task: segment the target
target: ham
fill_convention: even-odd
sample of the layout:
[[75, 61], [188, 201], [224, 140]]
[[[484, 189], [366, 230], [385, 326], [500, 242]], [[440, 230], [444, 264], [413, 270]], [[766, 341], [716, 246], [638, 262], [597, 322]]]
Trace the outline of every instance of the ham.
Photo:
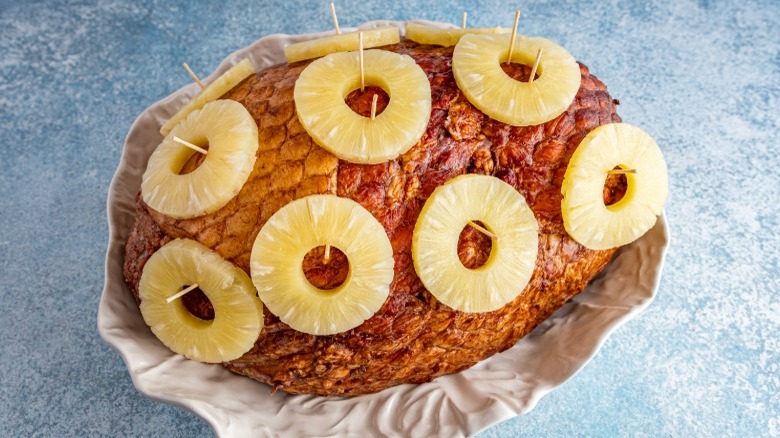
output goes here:
[[[513, 345], [575, 295], [609, 262], [615, 250], [601, 251], [588, 250], [571, 239], [564, 230], [560, 209], [562, 180], [569, 159], [582, 138], [597, 125], [621, 121], [606, 87], [581, 64], [582, 85], [570, 107], [560, 116], [539, 126], [514, 127], [492, 120], [471, 105], [457, 87], [451, 69], [452, 49], [406, 42], [383, 48], [411, 55], [430, 79], [433, 103], [429, 126], [420, 141], [402, 156], [384, 163], [369, 166], [341, 161], [312, 141], [297, 119], [293, 99], [293, 84], [308, 62], [274, 66], [247, 78], [223, 97], [243, 103], [258, 123], [260, 143], [256, 165], [241, 192], [220, 210], [205, 216], [184, 220], [167, 217], [151, 209], [138, 197], [136, 219], [127, 244], [124, 271], [126, 281], [138, 301], [137, 285], [147, 258], [173, 237], [195, 239], [249, 273], [249, 259], [253, 241], [266, 220], [287, 202], [312, 194], [329, 193], [354, 200], [370, 211], [383, 225], [394, 249], [395, 270], [389, 298], [375, 315], [353, 330], [330, 336], [314, 336], [294, 331], [266, 310], [265, 326], [254, 347], [241, 358], [222, 364], [229, 369], [286, 392], [344, 396], [376, 392], [393, 385], [427, 382], [439, 376], [458, 372]], [[492, 175], [510, 184], [524, 196], [539, 223], [539, 248], [535, 271], [529, 284], [517, 298], [497, 311], [474, 314], [460, 313], [438, 302], [424, 287], [415, 273], [411, 255], [412, 230], [425, 200], [437, 186], [465, 172]], [[319, 255], [305, 258], [304, 267], [314, 285], [327, 289], [342, 280], [349, 266], [343, 255], [336, 254], [326, 268], [318, 265]], [[458, 251], [465, 266], [480, 266], [490, 252], [490, 240], [469, 227], [462, 233]], [[379, 111], [387, 104], [387, 94], [369, 87], [365, 93], [352, 92], [346, 100], [353, 109], [368, 117], [374, 92], [380, 92]], [[207, 319], [214, 314], [203, 294], [194, 293], [184, 303], [197, 316]], [[604, 190], [606, 204], [616, 201], [625, 191], [625, 181], [611, 176]], [[531, 67], [513, 66], [504, 69], [515, 78], [527, 78]], [[196, 166], [195, 160], [184, 168]]]

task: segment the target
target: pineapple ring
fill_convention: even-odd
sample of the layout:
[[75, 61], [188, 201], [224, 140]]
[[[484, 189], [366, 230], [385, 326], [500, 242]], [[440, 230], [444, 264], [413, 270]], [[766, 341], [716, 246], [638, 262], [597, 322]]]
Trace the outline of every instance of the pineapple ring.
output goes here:
[[[364, 207], [352, 200], [331, 195], [312, 195], [288, 203], [268, 219], [255, 240], [251, 254], [250, 265], [252, 279], [263, 302], [270, 311], [295, 330], [314, 335], [328, 335], [343, 332], [358, 326], [381, 308], [389, 293], [389, 287], [394, 275], [393, 251], [384, 228]], [[331, 290], [322, 290], [312, 285], [305, 276], [302, 267], [304, 257], [311, 249], [328, 244], [337, 247], [345, 254], [350, 264], [346, 280], [339, 286]]]
[[[201, 110], [195, 110], [176, 126], [151, 155], [141, 186], [143, 199], [154, 210], [175, 218], [191, 218], [211, 213], [221, 208], [236, 196], [248, 178], [254, 166], [258, 145], [258, 130], [255, 120], [244, 106], [233, 100], [217, 100], [205, 104]], [[192, 155], [198, 153], [172, 140], [175, 136], [194, 143], [207, 141], [209, 145], [208, 154], [200, 166], [190, 173], [180, 175], [179, 171]]]
[[295, 85], [294, 98], [298, 118], [305, 129], [318, 144], [341, 159], [355, 163], [374, 164], [393, 159], [409, 150], [424, 134], [429, 120], [432, 104], [430, 84], [425, 73], [410, 56], [382, 50], [366, 50], [364, 56], [366, 86], [379, 86], [390, 95], [390, 102], [383, 112], [372, 119], [356, 114], [344, 101], [350, 92], [360, 87], [359, 61], [357, 52], [334, 53], [314, 61], [304, 69]]
[[218, 99], [250, 75], [255, 73], [255, 69], [249, 59], [245, 59], [232, 67], [208, 85], [196, 96], [176, 113], [160, 128], [160, 132], [163, 136], [167, 136], [170, 132], [180, 121], [184, 119], [193, 111], [200, 109], [207, 103]]
[[[589, 249], [604, 250], [627, 244], [639, 238], [653, 226], [662, 210], [668, 194], [668, 184], [666, 163], [656, 142], [640, 128], [624, 123], [612, 123], [600, 126], [591, 131], [580, 143], [571, 158], [565, 173], [561, 191], [563, 196], [561, 207], [563, 222], [566, 230], [572, 238]], [[603, 199], [603, 191], [608, 172], [617, 166], [626, 169], [636, 169], [636, 173], [625, 174], [628, 183], [625, 195], [616, 203], [606, 206]]]
[[468, 34], [462, 37], [454, 50], [452, 63], [454, 76], [458, 85], [472, 104], [493, 119], [515, 126], [537, 125], [553, 119], [563, 113], [572, 103], [580, 87], [581, 75], [578, 64], [569, 52], [557, 44], [545, 38], [517, 36], [512, 62], [533, 65], [538, 49], [544, 49], [538, 68], [539, 78], [530, 83], [514, 80], [503, 71], [500, 64], [507, 59], [511, 34], [485, 35]]
[[[292, 63], [313, 58], [318, 58], [333, 53], [358, 50], [359, 46], [359, 40], [358, 31], [332, 35], [288, 45], [284, 49], [285, 55], [288, 63]], [[360, 30], [363, 34], [363, 48], [370, 48], [399, 43], [400, 41], [400, 31], [397, 27], [391, 26], [385, 26], [372, 29]]]
[[[538, 251], [538, 223], [522, 195], [511, 186], [497, 178], [483, 175], [467, 174], [452, 179], [435, 189], [425, 204], [416, 223], [413, 235], [412, 252], [416, 272], [427, 289], [440, 301], [453, 309], [465, 312], [486, 312], [496, 310], [513, 300], [522, 292], [532, 276]], [[469, 220], [483, 222], [486, 228], [499, 238], [492, 241], [492, 250], [485, 264], [475, 269], [466, 268], [461, 262], [457, 253], [459, 235]]]
[[[264, 320], [262, 306], [251, 281], [246, 273], [200, 243], [186, 239], [176, 239], [163, 246], [150, 257], [144, 267], [139, 284], [140, 310], [146, 323], [162, 343], [176, 353], [200, 362], [215, 363], [237, 359], [252, 348], [260, 333]], [[214, 319], [210, 321], [203, 320], [191, 314], [179, 298], [169, 303], [166, 300], [180, 290], [182, 286], [196, 283], [208, 298], [214, 308]]]
[[468, 28], [464, 29], [458, 28], [454, 29], [450, 28], [441, 28], [415, 23], [408, 23], [406, 26], [406, 38], [421, 44], [428, 44], [449, 47], [457, 44], [464, 34], [498, 34], [511, 32], [511, 29], [499, 27], [491, 28]]

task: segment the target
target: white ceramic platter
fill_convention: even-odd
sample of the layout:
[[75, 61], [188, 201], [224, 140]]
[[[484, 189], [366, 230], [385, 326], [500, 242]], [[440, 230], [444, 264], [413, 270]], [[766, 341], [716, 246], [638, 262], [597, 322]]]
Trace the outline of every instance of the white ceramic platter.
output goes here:
[[[158, 127], [197, 92], [197, 85], [191, 84], [147, 108], [129, 130], [120, 163], [111, 184], [108, 197], [109, 243], [106, 259], [106, 279], [98, 313], [100, 335], [121, 354], [136, 387], [148, 397], [188, 409], [205, 419], [220, 436], [429, 436], [455, 437], [472, 435], [492, 425], [530, 411], [541, 397], [553, 390], [575, 374], [591, 359], [614, 330], [646, 308], [655, 296], [668, 242], [668, 229], [663, 216], [645, 236], [620, 251], [606, 269], [588, 288], [510, 349], [494, 356], [461, 373], [442, 377], [426, 384], [397, 386], [375, 394], [350, 398], [325, 397], [271, 393], [270, 387], [230, 372], [218, 365], [207, 365], [188, 360], [171, 352], [156, 339], [144, 322], [123, 279], [124, 246], [134, 219], [134, 202], [148, 158], [161, 139]], [[284, 62], [283, 46], [331, 33], [267, 36], [227, 57], [207, 80], [211, 81], [243, 58], [249, 58], [258, 70]], [[370, 28], [383, 25], [405, 26], [402, 22], [373, 21], [359, 27]], [[453, 25], [417, 21], [443, 27]]]

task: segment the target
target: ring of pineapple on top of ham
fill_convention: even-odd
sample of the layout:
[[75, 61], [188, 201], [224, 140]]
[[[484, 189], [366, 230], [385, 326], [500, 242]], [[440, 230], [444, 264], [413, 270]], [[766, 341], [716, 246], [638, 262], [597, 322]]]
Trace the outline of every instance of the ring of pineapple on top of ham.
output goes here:
[[[423, 284], [439, 301], [456, 310], [473, 313], [497, 310], [517, 297], [524, 289], [532, 277], [538, 252], [538, 223], [522, 195], [510, 185], [495, 177], [475, 174], [466, 174], [452, 179], [435, 189], [426, 202], [415, 225], [412, 243], [412, 254], [416, 272]], [[463, 265], [458, 255], [458, 244], [460, 233], [469, 221], [481, 221], [487, 230], [493, 234], [491, 251], [485, 264], [475, 269], [470, 269]]]
[[218, 99], [237, 85], [247, 77], [256, 71], [249, 59], [243, 59], [205, 87], [202, 91], [165, 122], [159, 132], [166, 137], [175, 126], [192, 112], [201, 108], [207, 103]]
[[452, 60], [453, 74], [460, 89], [474, 106], [493, 119], [515, 126], [537, 125], [553, 119], [563, 113], [572, 103], [580, 87], [581, 75], [578, 64], [569, 52], [554, 42], [544, 38], [517, 35], [511, 62], [529, 65], [534, 64], [538, 50], [543, 49], [537, 72], [539, 77], [531, 82], [512, 79], [502, 69], [501, 64], [507, 60], [511, 36], [506, 34], [490, 35], [467, 34], [463, 36], [455, 47]]
[[[565, 173], [561, 191], [563, 196], [561, 208], [564, 227], [573, 239], [588, 248], [596, 250], [610, 249], [630, 243], [642, 236], [655, 224], [657, 216], [661, 213], [668, 194], [668, 183], [666, 163], [657, 144], [646, 132], [635, 126], [625, 123], [612, 123], [599, 126], [590, 132], [580, 143], [570, 159]], [[627, 185], [625, 195], [614, 204], [604, 205], [603, 191], [607, 175], [617, 167], [632, 172], [625, 174]]]
[[[200, 362], [217, 363], [236, 359], [252, 348], [262, 329], [264, 318], [262, 306], [251, 281], [245, 272], [200, 243], [187, 239], [175, 239], [163, 246], [152, 255], [144, 266], [138, 288], [140, 300], [140, 310], [145, 322], [162, 343], [176, 353]], [[206, 295], [214, 310], [214, 320], [203, 320], [189, 312], [180, 298], [169, 302], [169, 298], [186, 286], [195, 284]]]
[[[156, 211], [175, 218], [191, 218], [214, 212], [229, 202], [246, 182], [254, 166], [259, 142], [256, 122], [247, 109], [240, 103], [230, 100], [215, 100], [204, 105], [202, 109], [193, 111], [175, 127], [151, 155], [142, 180], [141, 191], [144, 202]], [[199, 153], [175, 141], [175, 136], [203, 148], [208, 148], [204, 161], [190, 173], [180, 174], [182, 168], [193, 155]]]
[[314, 61], [303, 70], [294, 87], [294, 100], [298, 117], [302, 125], [315, 142], [341, 159], [362, 164], [376, 164], [395, 158], [406, 152], [423, 136], [429, 120], [432, 104], [430, 83], [425, 73], [410, 56], [382, 50], [365, 50], [364, 55], [365, 86], [380, 86], [391, 98], [386, 108], [373, 119], [359, 115], [344, 102], [348, 94], [361, 87], [359, 57], [358, 52], [334, 53]]
[[[358, 50], [359, 46], [359, 40], [358, 31], [326, 36], [321, 38], [290, 44], [284, 48], [285, 55], [288, 63], [292, 63], [309, 59], [322, 57], [334, 53]], [[372, 48], [399, 43], [400, 41], [400, 31], [397, 27], [391, 26], [384, 26], [371, 29], [360, 30], [363, 34], [363, 48]]]
[[[380, 309], [388, 297], [394, 274], [393, 251], [384, 227], [371, 213], [355, 201], [333, 195], [311, 195], [288, 203], [271, 216], [261, 229], [253, 245], [250, 258], [251, 276], [261, 299], [270, 311], [295, 330], [314, 335], [329, 335], [343, 332], [358, 326]], [[303, 270], [304, 257], [311, 249], [330, 244], [344, 253], [349, 264], [348, 275], [341, 285], [329, 290], [320, 289], [309, 282]]]

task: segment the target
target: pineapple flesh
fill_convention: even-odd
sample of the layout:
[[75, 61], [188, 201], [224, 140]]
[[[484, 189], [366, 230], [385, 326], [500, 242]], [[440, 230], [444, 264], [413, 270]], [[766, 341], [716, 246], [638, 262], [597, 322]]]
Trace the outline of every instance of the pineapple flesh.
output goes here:
[[[214, 212], [231, 200], [240, 190], [248, 178], [255, 163], [258, 146], [258, 129], [255, 121], [246, 108], [239, 103], [231, 100], [217, 100], [208, 103], [201, 109], [192, 112], [176, 126], [151, 155], [141, 185], [143, 200], [154, 210], [176, 218], [191, 218]], [[208, 146], [208, 152], [202, 164], [190, 173], [180, 175], [181, 168], [197, 152], [173, 140], [175, 136], [202, 147]]]
[[[289, 45], [284, 48], [286, 58], [288, 63], [292, 63], [309, 59], [322, 57], [334, 53], [359, 50], [359, 39], [358, 32], [350, 32], [348, 33], [338, 34], [292, 44]], [[371, 29], [361, 30], [363, 37], [363, 48], [371, 48], [400, 43], [400, 32], [397, 27], [389, 26]]]
[[[280, 209], [266, 222], [255, 240], [251, 254], [250, 268], [253, 281], [263, 302], [270, 311], [295, 330], [314, 335], [329, 335], [346, 331], [358, 326], [381, 308], [389, 293], [389, 287], [393, 277], [394, 262], [392, 248], [383, 226], [361, 205], [349, 199], [330, 195], [313, 195], [290, 202]], [[322, 245], [331, 245], [345, 253], [349, 263], [349, 273], [344, 283], [334, 289], [324, 290], [313, 286], [305, 276], [302, 266], [305, 255], [311, 250]]]
[[237, 85], [247, 77], [255, 72], [255, 68], [248, 59], [244, 59], [206, 86], [200, 93], [177, 112], [161, 127], [160, 132], [163, 136], [167, 136], [175, 126], [192, 112], [201, 108], [207, 103], [218, 99]]
[[[483, 175], [467, 174], [452, 179], [435, 189], [423, 207], [413, 233], [412, 253], [416, 272], [425, 286], [439, 301], [456, 310], [473, 313], [497, 310], [517, 297], [529, 282], [535, 266], [538, 248], [538, 223], [522, 195], [511, 186], [497, 178]], [[492, 240], [492, 250], [485, 264], [475, 269], [466, 268], [460, 261], [457, 251], [459, 235], [469, 221], [481, 221], [489, 231], [497, 237]]]
[[[655, 224], [657, 216], [661, 213], [668, 194], [667, 168], [662, 153], [654, 140], [640, 128], [624, 123], [613, 123], [597, 127], [583, 139], [569, 161], [562, 186], [563, 199], [561, 207], [564, 226], [573, 239], [588, 248], [596, 250], [608, 249], [627, 244], [639, 238]], [[627, 169], [636, 169], [636, 173], [626, 173], [627, 189], [625, 195], [617, 202], [608, 206], [603, 202], [603, 189], [609, 171], [616, 167]]]
[[476, 28], [456, 29], [448, 28], [446, 29], [414, 23], [408, 23], [406, 26], [406, 38], [421, 44], [428, 44], [448, 47], [456, 45], [464, 34], [499, 34], [510, 33], [511, 29], [499, 27], [491, 28]]
[[[264, 321], [261, 301], [257, 297], [253, 284], [246, 273], [200, 243], [185, 239], [177, 239], [168, 243], [152, 255], [144, 267], [139, 284], [140, 310], [146, 323], [162, 343], [176, 353], [200, 362], [217, 363], [237, 359], [252, 348], [260, 333]], [[191, 314], [179, 298], [169, 303], [167, 299], [187, 286], [196, 283], [210, 301], [214, 310], [214, 319], [210, 321], [203, 320]]]
[[382, 50], [364, 50], [365, 86], [379, 86], [391, 97], [384, 111], [373, 119], [359, 115], [344, 102], [350, 92], [360, 88], [360, 76], [359, 57], [357, 52], [334, 53], [313, 62], [303, 70], [294, 87], [294, 100], [299, 120], [314, 141], [341, 159], [355, 163], [374, 164], [393, 159], [409, 150], [425, 133], [431, 110], [431, 90], [427, 76], [410, 56]]
[[507, 60], [511, 35], [504, 34], [492, 35], [481, 35], [469, 34], [462, 37], [454, 50], [452, 65], [454, 76], [460, 89], [472, 104], [493, 119], [515, 126], [537, 125], [553, 119], [563, 113], [573, 101], [580, 87], [581, 73], [575, 59], [565, 49], [553, 42], [544, 38], [517, 36], [515, 41], [512, 62], [533, 66], [537, 52], [541, 48], [543, 52], [537, 72], [539, 77], [530, 83], [514, 80], [502, 70], [501, 64]]

